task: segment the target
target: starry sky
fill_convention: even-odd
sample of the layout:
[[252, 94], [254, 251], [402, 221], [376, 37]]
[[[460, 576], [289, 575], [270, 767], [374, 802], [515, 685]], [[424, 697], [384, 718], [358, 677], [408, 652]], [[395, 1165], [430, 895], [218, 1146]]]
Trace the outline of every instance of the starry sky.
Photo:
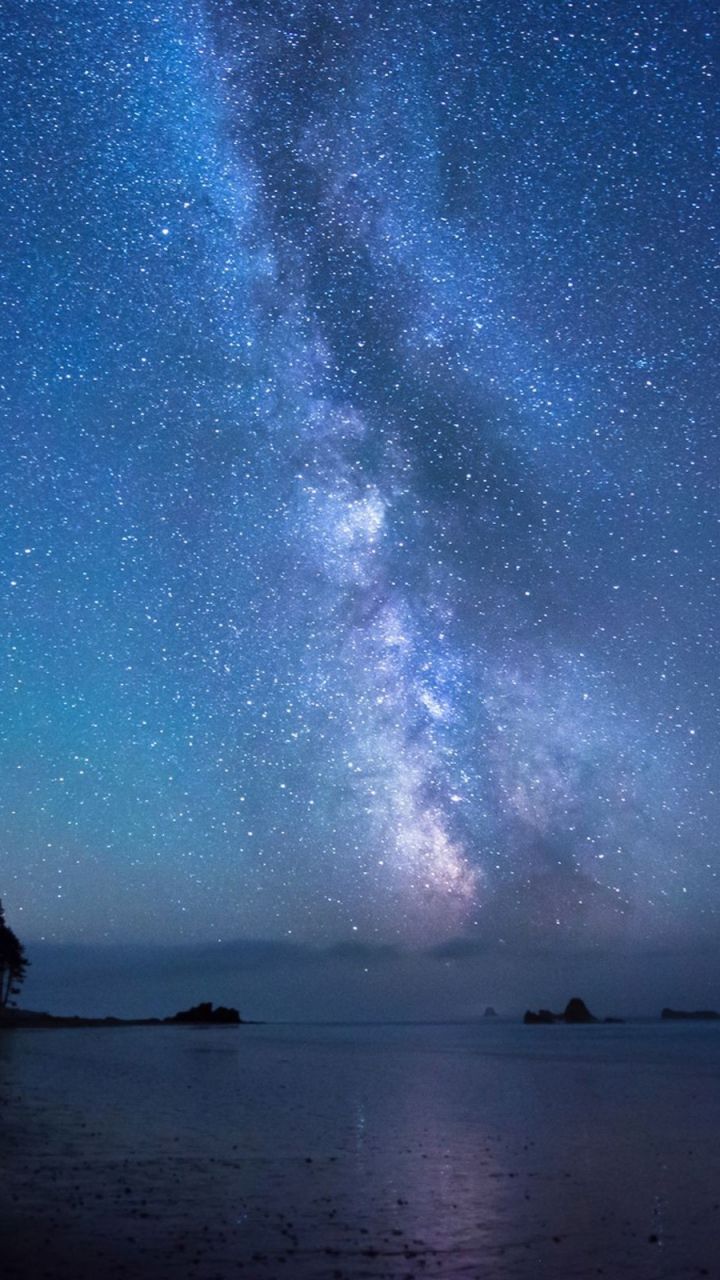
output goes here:
[[197, 944], [248, 938], [330, 948], [703, 946], [718, 928], [718, 516], [715, 181], [714, 7], [699, 0], [468, 0], [17, 0], [6, 13], [0, 47], [6, 112], [2, 138], [2, 344], [0, 886], [9, 921], [26, 941]]

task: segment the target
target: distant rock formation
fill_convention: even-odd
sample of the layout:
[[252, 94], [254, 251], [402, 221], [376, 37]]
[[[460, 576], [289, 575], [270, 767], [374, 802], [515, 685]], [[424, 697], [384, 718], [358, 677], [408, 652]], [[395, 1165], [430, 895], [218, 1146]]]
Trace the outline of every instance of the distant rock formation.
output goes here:
[[203, 1002], [163, 1020], [167, 1023], [214, 1025], [236, 1025], [243, 1022], [237, 1009], [220, 1006], [213, 1008], [212, 1002]]
[[568, 1023], [594, 1023], [598, 1021], [596, 1017], [592, 1015], [582, 999], [578, 997], [573, 997], [569, 1001], [564, 1012], [563, 1017], [564, 1021]]
[[599, 1020], [591, 1014], [583, 1000], [578, 997], [573, 997], [569, 1001], [563, 1013], [557, 1014], [545, 1009], [541, 1009], [537, 1012], [527, 1010], [523, 1020], [526, 1025], [545, 1025], [557, 1023], [578, 1024], [597, 1023]]
[[487, 1006], [483, 1016], [486, 1018], [493, 1018], [497, 1017], [496, 1010], [491, 1006]]
[[720, 1013], [714, 1010], [705, 1010], [691, 1011], [675, 1010], [667, 1007], [662, 1009], [661, 1018], [665, 1020], [716, 1020], [720, 1019]]
[[554, 1013], [546, 1009], [541, 1009], [537, 1012], [527, 1010], [522, 1021], [527, 1025], [551, 1024], [562, 1021], [562, 1015]]

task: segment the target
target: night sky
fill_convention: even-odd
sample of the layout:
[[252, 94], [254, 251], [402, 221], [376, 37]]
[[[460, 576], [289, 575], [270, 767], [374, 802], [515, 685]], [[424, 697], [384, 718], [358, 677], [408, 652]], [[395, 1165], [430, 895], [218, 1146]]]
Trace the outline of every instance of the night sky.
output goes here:
[[698, 947], [715, 937], [720, 909], [718, 769], [718, 396], [713, 55], [718, 36], [710, 3], [411, 0], [17, 0], [4, 15], [2, 177], [2, 658], [0, 890], [9, 921], [25, 941], [191, 944], [250, 939], [327, 948], [580, 947]]

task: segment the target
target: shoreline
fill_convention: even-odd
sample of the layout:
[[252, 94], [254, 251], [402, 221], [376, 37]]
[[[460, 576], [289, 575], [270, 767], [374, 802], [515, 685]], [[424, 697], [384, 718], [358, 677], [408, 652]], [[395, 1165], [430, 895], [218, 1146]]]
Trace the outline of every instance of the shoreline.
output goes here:
[[128, 1019], [109, 1015], [102, 1017], [86, 1017], [79, 1015], [54, 1015], [44, 1012], [9, 1009], [0, 1010], [0, 1030], [27, 1029], [55, 1029], [188, 1026], [231, 1027], [262, 1024], [243, 1019], [239, 1015], [228, 1017], [220, 1016], [211, 1010], [204, 1015], [192, 1016], [192, 1010], [185, 1014], [177, 1014], [161, 1018], [156, 1017]]
[[618, 1028], [611, 1053], [605, 1033], [529, 1034], [518, 1020], [493, 1032], [485, 1054], [484, 1026], [448, 1033], [442, 1026], [396, 1036], [360, 1028], [356, 1034], [288, 1032], [277, 1026], [240, 1040], [216, 1036], [51, 1037], [40, 1045], [32, 1036], [0, 1037], [0, 1090], [6, 1167], [0, 1195], [0, 1255], [7, 1280], [172, 1280], [180, 1274], [198, 1280], [280, 1280], [405, 1280], [409, 1277], [492, 1275], [494, 1280], [581, 1280], [602, 1271], [620, 1280], [657, 1280], [660, 1272], [685, 1280], [711, 1274], [719, 1214], [715, 1194], [720, 1106], [715, 1085], [720, 1048], [717, 1035], [664, 1034], [658, 1023]]

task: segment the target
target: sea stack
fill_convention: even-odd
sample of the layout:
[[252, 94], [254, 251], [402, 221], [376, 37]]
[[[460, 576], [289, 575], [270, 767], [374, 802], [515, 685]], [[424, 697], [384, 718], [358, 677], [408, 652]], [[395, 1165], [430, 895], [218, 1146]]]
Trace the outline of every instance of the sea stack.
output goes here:
[[523, 1020], [526, 1025], [545, 1025], [557, 1023], [576, 1024], [586, 1024], [599, 1022], [597, 1018], [591, 1014], [583, 1000], [578, 997], [572, 997], [568, 1002], [563, 1013], [558, 1014], [546, 1009], [541, 1009], [537, 1012], [527, 1009]]

